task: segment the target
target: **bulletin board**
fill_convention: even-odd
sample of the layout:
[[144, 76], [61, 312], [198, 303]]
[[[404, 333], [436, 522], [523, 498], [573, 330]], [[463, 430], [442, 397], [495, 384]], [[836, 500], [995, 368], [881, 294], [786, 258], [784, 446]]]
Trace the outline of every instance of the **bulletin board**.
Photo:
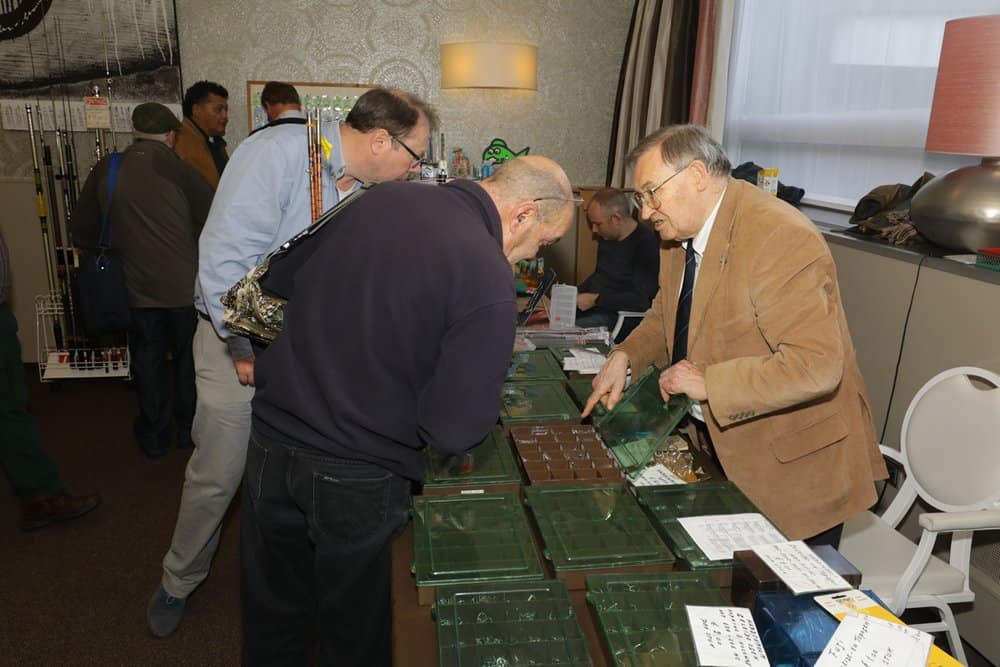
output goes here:
[[[310, 109], [331, 110], [333, 114], [342, 118], [347, 115], [358, 97], [376, 86], [371, 84], [324, 83], [308, 82], [288, 82], [296, 88], [302, 102], [303, 111]], [[267, 117], [260, 104], [260, 95], [267, 81], [259, 80], [247, 81], [248, 127], [249, 133], [267, 123]]]

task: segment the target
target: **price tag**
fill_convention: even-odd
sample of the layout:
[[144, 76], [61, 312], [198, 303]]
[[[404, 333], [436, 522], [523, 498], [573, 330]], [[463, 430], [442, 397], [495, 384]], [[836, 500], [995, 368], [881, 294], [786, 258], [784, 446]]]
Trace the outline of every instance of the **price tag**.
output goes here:
[[111, 129], [111, 109], [108, 97], [99, 97], [89, 96], [83, 98], [85, 114], [85, 126], [89, 129]]

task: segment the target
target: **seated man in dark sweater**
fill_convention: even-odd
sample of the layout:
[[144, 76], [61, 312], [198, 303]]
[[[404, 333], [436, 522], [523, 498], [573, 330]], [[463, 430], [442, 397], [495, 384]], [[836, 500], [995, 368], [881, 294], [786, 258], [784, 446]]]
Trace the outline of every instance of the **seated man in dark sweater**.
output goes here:
[[[592, 231], [600, 238], [595, 272], [578, 285], [576, 325], [583, 327], [614, 327], [619, 311], [645, 312], [649, 308], [658, 288], [659, 254], [659, 238], [648, 226], [640, 224], [631, 217], [628, 202], [624, 193], [614, 188], [605, 188], [594, 195], [587, 208], [587, 217]], [[629, 328], [627, 322], [619, 337], [623, 339], [640, 320], [636, 317]]]
[[575, 213], [570, 183], [560, 167], [546, 158], [532, 156], [510, 160], [480, 184], [460, 179], [439, 187], [397, 182], [379, 184], [350, 204], [310, 242], [316, 246], [294, 271], [281, 335], [256, 359], [252, 430], [247, 456], [241, 535], [244, 665], [308, 664], [317, 636], [319, 665], [391, 665], [390, 567], [392, 542], [407, 524], [412, 483], [423, 480], [425, 447], [449, 454], [466, 452], [484, 439], [498, 417], [500, 395], [513, 346], [517, 308], [510, 266], [563, 236]]

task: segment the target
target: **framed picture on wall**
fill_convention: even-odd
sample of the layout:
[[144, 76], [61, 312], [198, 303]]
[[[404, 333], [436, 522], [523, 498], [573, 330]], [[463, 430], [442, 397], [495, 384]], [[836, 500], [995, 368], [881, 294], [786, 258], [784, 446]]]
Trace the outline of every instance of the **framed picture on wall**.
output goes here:
[[[288, 82], [295, 87], [302, 102], [303, 111], [310, 109], [320, 109], [323, 113], [324, 121], [345, 118], [356, 100], [363, 94], [376, 86], [371, 84], [322, 83], [307, 82]], [[261, 106], [260, 97], [266, 81], [251, 80], [247, 82], [248, 125], [250, 133], [268, 122], [266, 114]]]

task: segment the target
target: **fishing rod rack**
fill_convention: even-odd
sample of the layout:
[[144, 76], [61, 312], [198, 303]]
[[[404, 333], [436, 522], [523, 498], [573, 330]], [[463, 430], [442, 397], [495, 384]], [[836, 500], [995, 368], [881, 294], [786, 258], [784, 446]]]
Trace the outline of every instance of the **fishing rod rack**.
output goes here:
[[130, 358], [127, 337], [123, 334], [112, 335], [99, 341], [98, 346], [88, 346], [85, 341], [66, 345], [57, 340], [56, 332], [61, 321], [65, 321], [66, 313], [61, 295], [56, 292], [35, 296], [37, 352], [39, 373], [42, 383], [71, 379], [94, 378], [112, 378], [131, 379]]
[[[49, 382], [67, 379], [105, 377], [130, 378], [130, 357], [126, 332], [90, 336], [80, 324], [78, 315], [76, 270], [78, 265], [70, 224], [80, 191], [81, 181], [75, 143], [76, 131], [66, 86], [63, 85], [61, 104], [56, 102], [55, 83], [49, 83], [48, 92], [51, 115], [47, 123], [43, 115], [41, 100], [36, 97], [34, 106], [28, 99], [23, 108], [31, 149], [35, 197], [43, 249], [48, 291], [35, 297], [37, 356], [40, 380]], [[87, 110], [83, 131], [94, 130], [94, 157], [99, 161], [109, 150], [104, 132], [110, 130], [110, 152], [117, 151], [117, 139], [111, 109], [111, 78], [105, 42], [106, 95], [102, 96], [98, 85], [93, 87], [93, 95], [84, 97], [83, 102]], [[67, 76], [60, 24], [55, 22], [55, 43], [62, 80]], [[29, 33], [27, 40], [32, 76], [36, 76], [34, 54]], [[46, 59], [52, 60], [47, 28], [44, 32]], [[59, 127], [58, 118], [60, 109], [64, 126]]]

